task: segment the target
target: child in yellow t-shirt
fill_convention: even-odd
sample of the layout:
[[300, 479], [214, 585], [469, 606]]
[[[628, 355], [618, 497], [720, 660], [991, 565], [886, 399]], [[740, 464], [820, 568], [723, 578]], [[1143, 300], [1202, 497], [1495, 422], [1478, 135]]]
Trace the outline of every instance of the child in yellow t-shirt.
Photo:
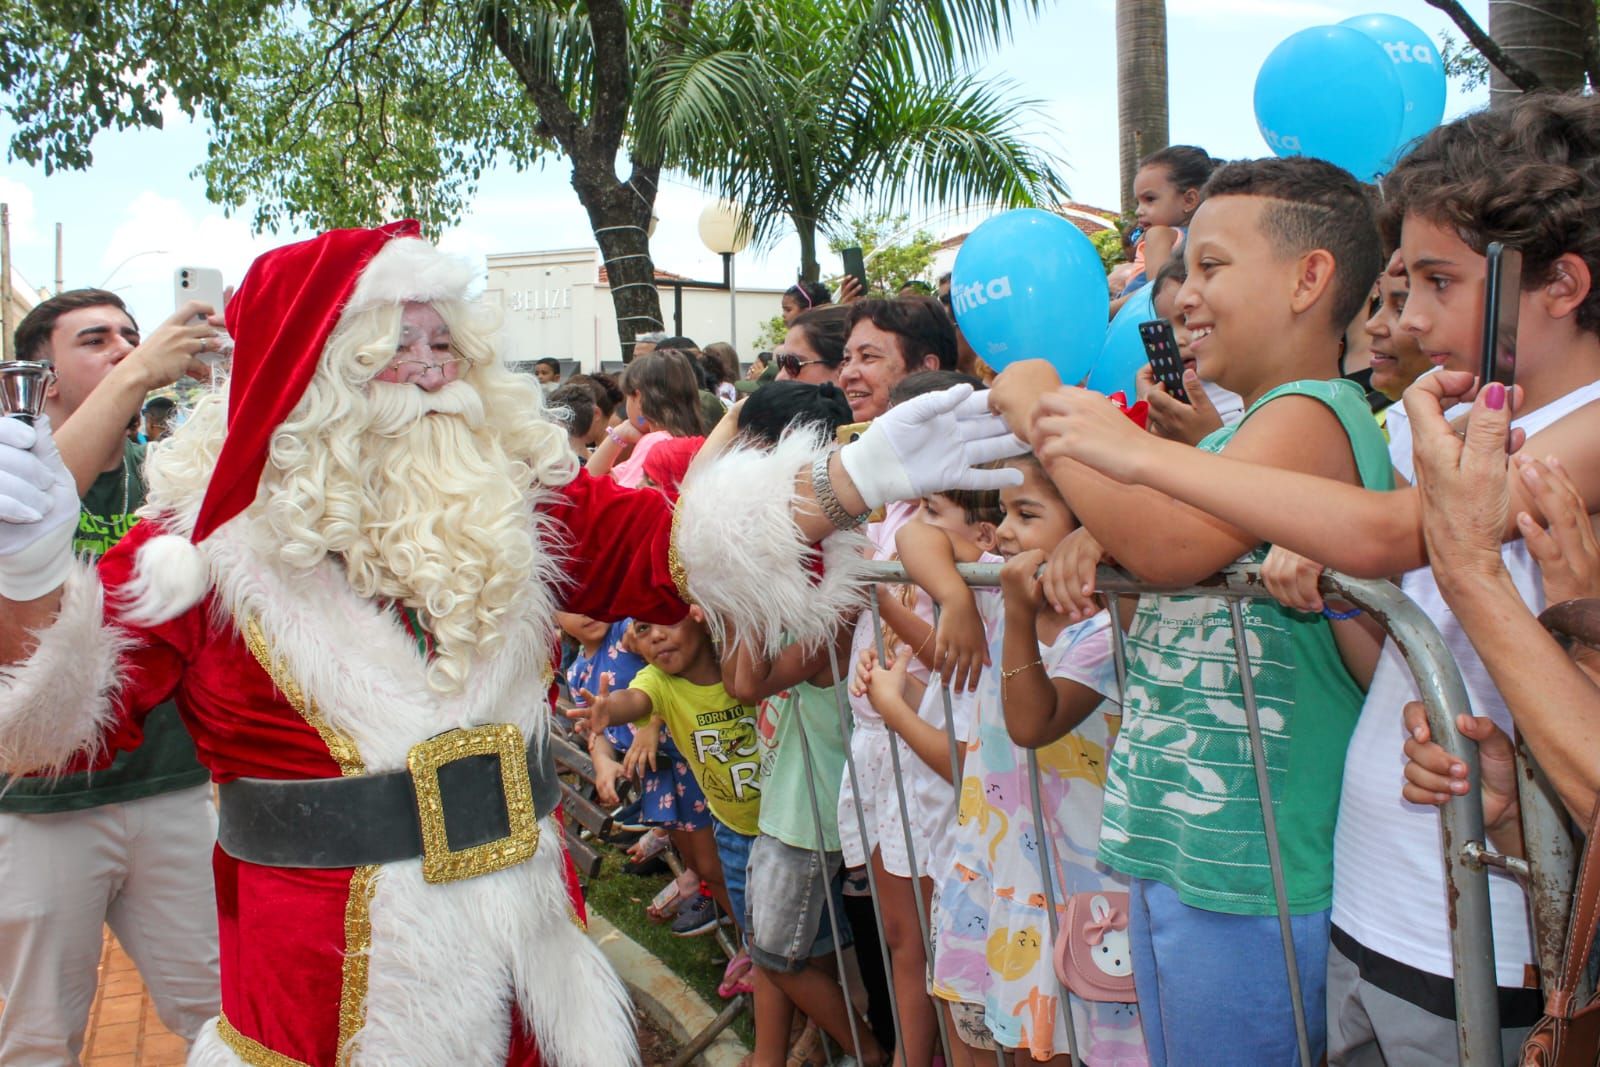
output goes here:
[[627, 689], [611, 692], [604, 683], [596, 694], [582, 689], [575, 696], [582, 702], [568, 714], [575, 719], [586, 720], [590, 730], [646, 719], [638, 728], [627, 765], [636, 766], [641, 759], [653, 765], [655, 747], [663, 724], [675, 740], [710, 806], [727, 899], [720, 901], [742, 931], [745, 923], [745, 877], [750, 846], [759, 831], [760, 755], [755, 725], [757, 710], [732, 698], [723, 686], [720, 659], [698, 607], [674, 626], [634, 622], [634, 637], [649, 665], [637, 673]]

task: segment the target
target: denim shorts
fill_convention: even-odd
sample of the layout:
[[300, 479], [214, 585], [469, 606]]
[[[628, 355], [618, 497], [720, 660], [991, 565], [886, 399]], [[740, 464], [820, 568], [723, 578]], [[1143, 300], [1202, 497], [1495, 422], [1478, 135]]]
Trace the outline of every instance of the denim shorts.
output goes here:
[[827, 874], [815, 849], [796, 847], [764, 834], [755, 839], [749, 860], [746, 925], [749, 954], [756, 964], [766, 970], [781, 973], [797, 973], [806, 967], [808, 959], [833, 952], [835, 944], [824, 895], [825, 884], [834, 899], [833, 913], [840, 922], [841, 948], [852, 944], [843, 911], [841, 853], [827, 852]]
[[733, 917], [748, 935], [746, 892], [750, 850], [757, 837], [742, 834], [713, 817], [712, 824], [725, 886], [734, 913]]

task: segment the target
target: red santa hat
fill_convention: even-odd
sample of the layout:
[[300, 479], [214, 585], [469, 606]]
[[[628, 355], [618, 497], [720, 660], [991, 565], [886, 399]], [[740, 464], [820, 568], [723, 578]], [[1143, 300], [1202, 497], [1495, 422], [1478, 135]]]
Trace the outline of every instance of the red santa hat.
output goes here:
[[172, 617], [198, 602], [210, 585], [206, 564], [195, 547], [254, 501], [273, 434], [300, 402], [334, 330], [347, 314], [381, 305], [463, 298], [473, 276], [471, 266], [422, 239], [417, 221], [404, 220], [373, 229], [340, 229], [265, 253], [252, 264], [225, 312], [234, 343], [226, 437], [189, 538], [170, 535], [153, 538], [140, 549], [129, 618], [148, 623]]

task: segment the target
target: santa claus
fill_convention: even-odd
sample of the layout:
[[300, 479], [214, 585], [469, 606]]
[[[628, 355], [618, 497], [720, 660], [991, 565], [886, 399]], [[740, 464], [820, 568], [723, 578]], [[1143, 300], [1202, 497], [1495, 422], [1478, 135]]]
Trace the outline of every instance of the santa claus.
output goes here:
[[139, 743], [146, 709], [173, 697], [219, 789], [221, 825], [214, 865], [220, 921], [223, 1008], [190, 1053], [193, 1064], [630, 1064], [638, 1059], [625, 991], [585, 933], [583, 905], [552, 814], [559, 796], [546, 742], [555, 611], [673, 623], [696, 601], [728, 640], [820, 639], [857, 600], [856, 546], [845, 530], [880, 503], [953, 486], [994, 486], [1014, 474], [972, 467], [1020, 448], [966, 391], [921, 397], [840, 453], [799, 434], [769, 452], [730, 448], [691, 473], [675, 512], [660, 492], [626, 490], [581, 472], [562, 427], [545, 416], [537, 384], [506, 371], [495, 358], [488, 308], [466, 298], [472, 272], [401, 224], [335, 232], [269, 253], [254, 263], [226, 314], [236, 345], [230, 387], [201, 403], [173, 439], [151, 452], [144, 520], [94, 569], [69, 558], [78, 500], [45, 426], [0, 418], [0, 664], [0, 773], [88, 769]]

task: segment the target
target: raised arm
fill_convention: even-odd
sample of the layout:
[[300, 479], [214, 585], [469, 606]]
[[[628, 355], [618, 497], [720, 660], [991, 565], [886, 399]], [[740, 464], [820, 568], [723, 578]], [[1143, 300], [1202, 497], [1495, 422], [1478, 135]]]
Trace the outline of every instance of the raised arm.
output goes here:
[[[1462, 625], [1504, 699], [1517, 728], [1575, 819], [1587, 820], [1600, 793], [1600, 694], [1593, 678], [1561, 648], [1529, 610], [1505, 568], [1499, 549], [1499, 530], [1509, 520], [1526, 528], [1529, 548], [1541, 564], [1550, 593], [1557, 598], [1600, 595], [1600, 553], [1589, 530], [1587, 507], [1574, 482], [1536, 463], [1508, 477], [1504, 456], [1508, 410], [1488, 396], [1477, 399], [1463, 441], [1443, 419], [1436, 393], [1406, 397], [1413, 428], [1419, 483], [1424, 486], [1424, 529], [1441, 591]], [[1534, 492], [1530, 511], [1517, 507], [1514, 483]]]
[[914, 520], [905, 524], [897, 534], [897, 552], [911, 579], [925, 590], [941, 608], [930, 666], [947, 679], [956, 690], [975, 690], [983, 667], [988, 661], [987, 638], [974, 595], [957, 570], [954, 546], [945, 531], [925, 523]]
[[56, 444], [66, 465], [74, 477], [78, 494], [86, 493], [105, 467], [108, 457], [119, 456], [129, 421], [138, 414], [149, 392], [171, 384], [186, 374], [204, 381], [209, 377], [209, 368], [198, 358], [202, 352], [214, 350], [217, 330], [223, 323], [208, 304], [190, 300], [144, 339], [140, 345], [113, 366], [97, 386], [56, 431]]
[[1043, 747], [1072, 731], [1100, 706], [1104, 698], [1092, 688], [1071, 679], [1050, 677], [1044, 668], [1037, 635], [1038, 617], [1043, 605], [1043, 593], [1037, 573], [1046, 556], [1036, 549], [1013, 556], [1002, 568], [1002, 587], [1005, 599], [1004, 634], [1002, 640], [1001, 686], [1002, 708], [1008, 734], [1016, 744], [1029, 748]]
[[33, 426], [14, 418], [0, 417], [0, 665], [18, 662], [33, 652], [36, 632], [54, 621], [61, 604], [62, 590], [72, 565], [71, 545], [80, 505], [71, 475], [57, 452], [46, 417]]

